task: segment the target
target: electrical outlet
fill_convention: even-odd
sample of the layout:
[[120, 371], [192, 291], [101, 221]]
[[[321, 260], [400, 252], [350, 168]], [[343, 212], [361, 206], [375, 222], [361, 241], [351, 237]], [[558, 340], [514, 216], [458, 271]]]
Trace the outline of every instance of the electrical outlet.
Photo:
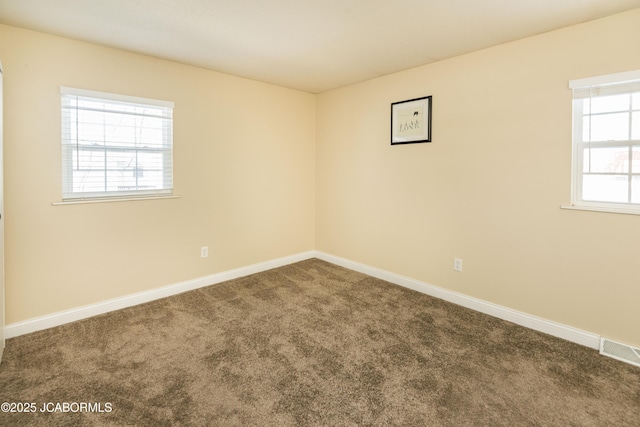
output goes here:
[[208, 248], [207, 246], [203, 246], [202, 248], [201, 246], [201, 258], [207, 258], [208, 256]]
[[455, 271], [462, 272], [463, 264], [463, 263], [462, 259], [458, 258], [454, 258], [454, 261], [453, 268]]

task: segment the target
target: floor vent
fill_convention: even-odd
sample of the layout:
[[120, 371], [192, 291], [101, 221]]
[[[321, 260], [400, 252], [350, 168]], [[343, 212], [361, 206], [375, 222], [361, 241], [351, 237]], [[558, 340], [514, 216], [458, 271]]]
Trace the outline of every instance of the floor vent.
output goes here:
[[628, 345], [616, 342], [601, 337], [600, 344], [600, 354], [605, 355], [630, 364], [640, 367], [640, 349], [632, 347]]

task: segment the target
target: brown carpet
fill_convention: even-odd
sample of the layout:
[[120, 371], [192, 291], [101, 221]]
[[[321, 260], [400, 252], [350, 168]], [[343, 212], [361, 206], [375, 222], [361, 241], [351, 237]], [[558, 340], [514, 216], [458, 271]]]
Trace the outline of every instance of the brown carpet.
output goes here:
[[[0, 373], [0, 402], [36, 403], [36, 413], [0, 413], [0, 425], [204, 425], [293, 426], [317, 425], [488, 426], [640, 426], [640, 369], [599, 355], [596, 351], [505, 322], [317, 259], [313, 259], [74, 323], [8, 340]], [[51, 409], [59, 412], [39, 412], [44, 403]], [[79, 406], [84, 401], [95, 406]]]

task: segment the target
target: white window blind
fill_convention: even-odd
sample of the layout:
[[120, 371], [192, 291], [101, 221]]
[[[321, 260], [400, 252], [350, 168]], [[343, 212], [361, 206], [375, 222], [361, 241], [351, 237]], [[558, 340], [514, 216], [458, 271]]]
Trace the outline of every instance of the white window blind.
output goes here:
[[572, 81], [569, 86], [573, 91], [573, 205], [587, 207], [631, 210], [640, 212], [640, 71], [629, 72]]
[[173, 102], [164, 101], [62, 87], [61, 92], [62, 140], [62, 178], [63, 200], [171, 195], [173, 186], [173, 136], [172, 126]]

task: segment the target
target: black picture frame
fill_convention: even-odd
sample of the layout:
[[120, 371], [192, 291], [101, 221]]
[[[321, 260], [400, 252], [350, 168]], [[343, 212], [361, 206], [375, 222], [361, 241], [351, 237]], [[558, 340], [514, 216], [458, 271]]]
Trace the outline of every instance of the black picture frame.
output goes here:
[[432, 96], [427, 96], [398, 102], [391, 103], [391, 145], [396, 145], [418, 143], [428, 143], [432, 142]]

